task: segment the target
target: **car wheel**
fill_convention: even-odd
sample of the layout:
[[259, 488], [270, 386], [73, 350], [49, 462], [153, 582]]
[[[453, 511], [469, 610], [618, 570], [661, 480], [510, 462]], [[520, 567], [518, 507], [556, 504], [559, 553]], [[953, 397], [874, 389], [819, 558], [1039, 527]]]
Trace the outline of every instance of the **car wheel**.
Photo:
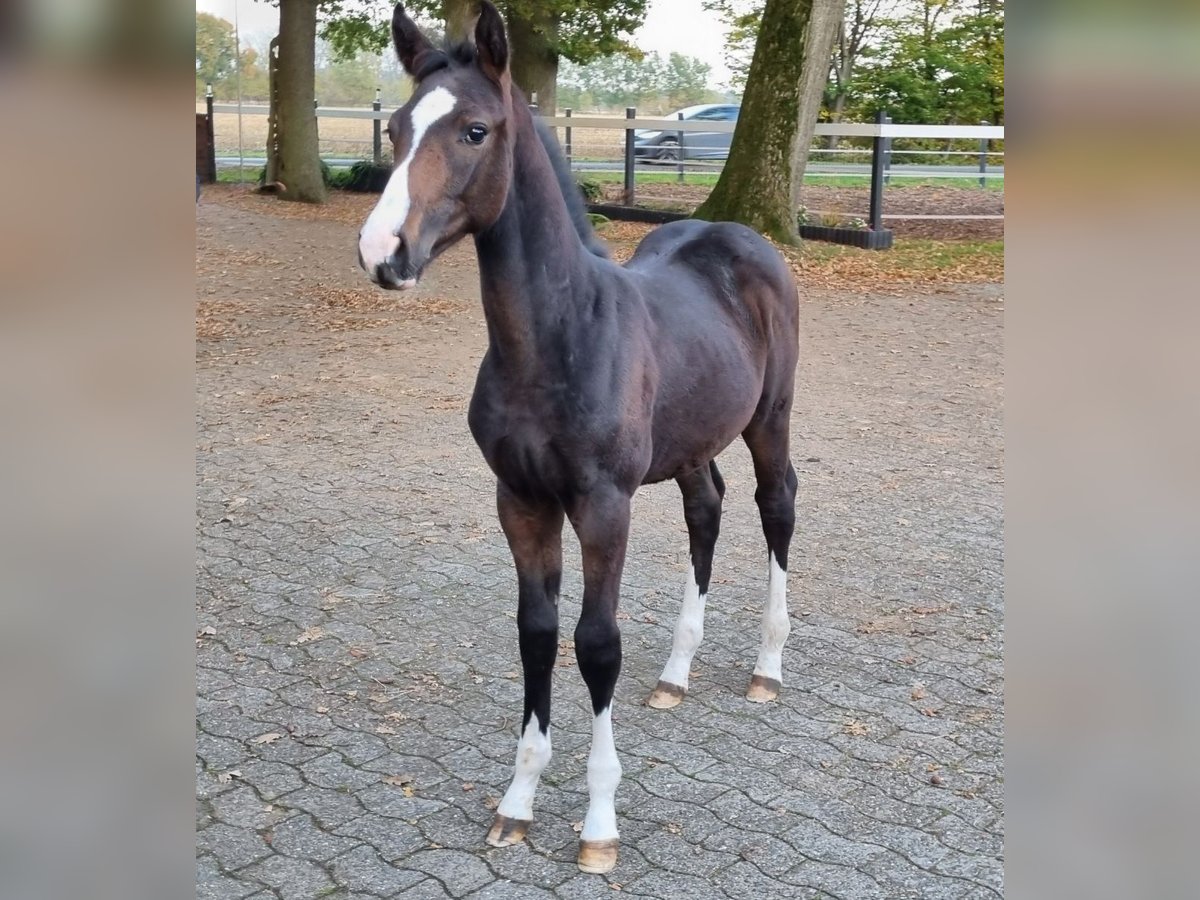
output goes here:
[[657, 156], [657, 160], [664, 163], [669, 163], [678, 162], [680, 158], [680, 147], [678, 141], [672, 138], [668, 138], [663, 140], [660, 144]]

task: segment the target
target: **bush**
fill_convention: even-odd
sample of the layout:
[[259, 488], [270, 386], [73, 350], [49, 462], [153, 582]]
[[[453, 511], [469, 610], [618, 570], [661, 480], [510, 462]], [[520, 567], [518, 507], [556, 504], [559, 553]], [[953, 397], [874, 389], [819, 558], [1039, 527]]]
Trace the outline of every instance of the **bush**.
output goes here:
[[368, 161], [358, 161], [347, 172], [343, 173], [343, 183], [337, 186], [348, 191], [382, 193], [391, 175], [391, 168], [385, 165], [377, 165]]
[[601, 201], [603, 197], [603, 187], [599, 181], [584, 178], [577, 181], [578, 186], [584, 198], [587, 203], [597, 203]]

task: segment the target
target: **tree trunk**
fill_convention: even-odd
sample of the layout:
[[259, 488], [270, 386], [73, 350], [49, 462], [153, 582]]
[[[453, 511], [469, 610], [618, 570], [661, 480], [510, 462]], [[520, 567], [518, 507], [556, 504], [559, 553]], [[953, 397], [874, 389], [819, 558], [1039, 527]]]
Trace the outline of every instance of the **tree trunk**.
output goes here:
[[453, 42], [458, 42], [470, 37], [470, 27], [473, 23], [475, 11], [473, 0], [442, 0], [442, 15], [445, 25], [447, 38]]
[[845, 0], [766, 0], [737, 126], [726, 164], [710, 196], [693, 215], [711, 221], [739, 221], [781, 242], [794, 243], [797, 238], [796, 213], [800, 186], [828, 72], [833, 42]]
[[283, 199], [319, 203], [327, 198], [320, 167], [317, 121], [314, 108], [315, 98], [315, 52], [317, 0], [280, 0], [279, 55], [277, 86], [277, 116], [279, 165], [278, 180], [284, 185], [280, 195]]
[[279, 39], [276, 35], [269, 41], [267, 58], [268, 76], [268, 99], [269, 107], [266, 158], [262, 188], [271, 191], [277, 191], [279, 187], [279, 177], [280, 165], [278, 149], [278, 49]]
[[800, 195], [816, 123], [819, 116], [828, 79], [828, 62], [837, 31], [843, 20], [845, 0], [812, 0], [806, 30], [799, 42], [803, 58], [801, 82], [799, 89], [799, 111], [792, 151], [790, 204], [789, 213], [793, 237], [798, 231], [796, 212], [800, 205]]
[[551, 13], [540, 13], [530, 18], [521, 17], [519, 9], [509, 6], [506, 17], [511, 56], [510, 69], [513, 79], [532, 101], [535, 92], [540, 115], [555, 116], [557, 107], [556, 83], [559, 59], [556, 49], [557, 23]]

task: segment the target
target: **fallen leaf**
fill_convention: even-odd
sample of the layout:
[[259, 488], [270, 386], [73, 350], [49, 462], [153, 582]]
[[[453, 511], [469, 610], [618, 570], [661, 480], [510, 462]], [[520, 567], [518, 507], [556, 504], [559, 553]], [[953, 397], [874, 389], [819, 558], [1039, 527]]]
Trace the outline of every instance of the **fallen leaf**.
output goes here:
[[401, 775], [386, 776], [382, 779], [383, 783], [394, 786], [404, 786], [413, 783], [413, 777], [408, 774], [399, 774]]
[[469, 792], [474, 791], [475, 787], [474, 783], [467, 782], [462, 784], [462, 788], [463, 792]]
[[414, 793], [412, 786], [408, 785], [404, 785], [401, 789], [405, 797], [409, 798], [413, 797]]
[[283, 734], [273, 732], [263, 734], [251, 739], [250, 743], [259, 745], [264, 744], [270, 744], [282, 738]]
[[361, 659], [370, 655], [368, 651], [362, 648], [353, 647], [348, 650], [349, 655], [355, 658]]
[[396, 721], [402, 722], [407, 721], [408, 717], [401, 712], [393, 711], [385, 714], [385, 718]]
[[318, 706], [315, 711], [320, 714], [324, 714], [329, 712], [329, 708], [325, 706]]
[[572, 830], [576, 833], [581, 833], [583, 826], [583, 821], [578, 821], [571, 824]]
[[311, 626], [303, 631], [292, 644], [293, 646], [302, 645], [320, 639], [323, 635], [323, 629], [318, 626]]
[[489, 810], [495, 810], [499, 804], [499, 798], [488, 796], [483, 799], [483, 806]]
[[230, 783], [234, 777], [242, 777], [240, 770], [231, 770], [217, 774], [217, 783], [224, 784]]
[[677, 835], [681, 834], [681, 825], [673, 822], [669, 822], [664, 825], [664, 829], [671, 834]]
[[911, 699], [915, 701], [922, 699], [926, 696], [924, 685], [917, 683], [912, 687], [911, 694]]
[[848, 734], [859, 736], [863, 736], [869, 733], [869, 727], [863, 722], [856, 720], [848, 720], [843, 725], [843, 731]]
[[898, 661], [904, 665], [912, 665], [917, 661], [915, 657], [911, 655], [901, 656]]
[[208, 625], [201, 628], [198, 632], [198, 636], [208, 636], [215, 635], [217, 632], [214, 626]]
[[831, 768], [833, 764], [832, 761], [826, 760], [820, 760], [820, 766], [825, 769]]
[[394, 735], [398, 733], [394, 729], [386, 725], [380, 724], [375, 727], [375, 733], [382, 735]]
[[931, 708], [923, 708], [919, 710], [921, 714], [927, 717], [936, 717], [940, 716], [940, 710], [935, 709]]

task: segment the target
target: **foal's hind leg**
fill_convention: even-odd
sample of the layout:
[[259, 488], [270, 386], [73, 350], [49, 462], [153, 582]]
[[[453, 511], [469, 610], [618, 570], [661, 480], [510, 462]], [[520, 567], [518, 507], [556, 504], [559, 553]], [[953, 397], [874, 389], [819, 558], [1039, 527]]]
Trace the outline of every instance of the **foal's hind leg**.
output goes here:
[[747, 695], [752, 702], [766, 702], [776, 699], [781, 688], [782, 670], [782, 649], [791, 628], [786, 599], [786, 584], [789, 548], [794, 529], [797, 480], [788, 453], [790, 401], [777, 412], [764, 420], [753, 421], [743, 435], [753, 459], [757, 485], [755, 497], [759, 509], [768, 550], [768, 594], [762, 618], [762, 643]]
[[673, 708], [681, 702], [688, 689], [690, 665], [703, 636], [703, 619], [711, 572], [714, 548], [719, 532], [724, 485], [715, 463], [711, 463], [677, 479], [683, 498], [685, 519], [689, 533], [691, 566], [680, 613], [675, 628], [671, 654], [654, 689], [647, 702], [650, 707], [658, 709]]
[[533, 504], [518, 498], [500, 482], [497, 493], [497, 503], [500, 520], [516, 564], [518, 579], [518, 617], [519, 643], [523, 667], [525, 696], [521, 735], [518, 742], [513, 779], [498, 807], [486, 840], [489, 845], [501, 847], [521, 842], [532, 820], [532, 804], [541, 774], [551, 757], [550, 720], [551, 677], [558, 646], [558, 600], [561, 576], [561, 532], [564, 515], [561, 508], [553, 504]]

